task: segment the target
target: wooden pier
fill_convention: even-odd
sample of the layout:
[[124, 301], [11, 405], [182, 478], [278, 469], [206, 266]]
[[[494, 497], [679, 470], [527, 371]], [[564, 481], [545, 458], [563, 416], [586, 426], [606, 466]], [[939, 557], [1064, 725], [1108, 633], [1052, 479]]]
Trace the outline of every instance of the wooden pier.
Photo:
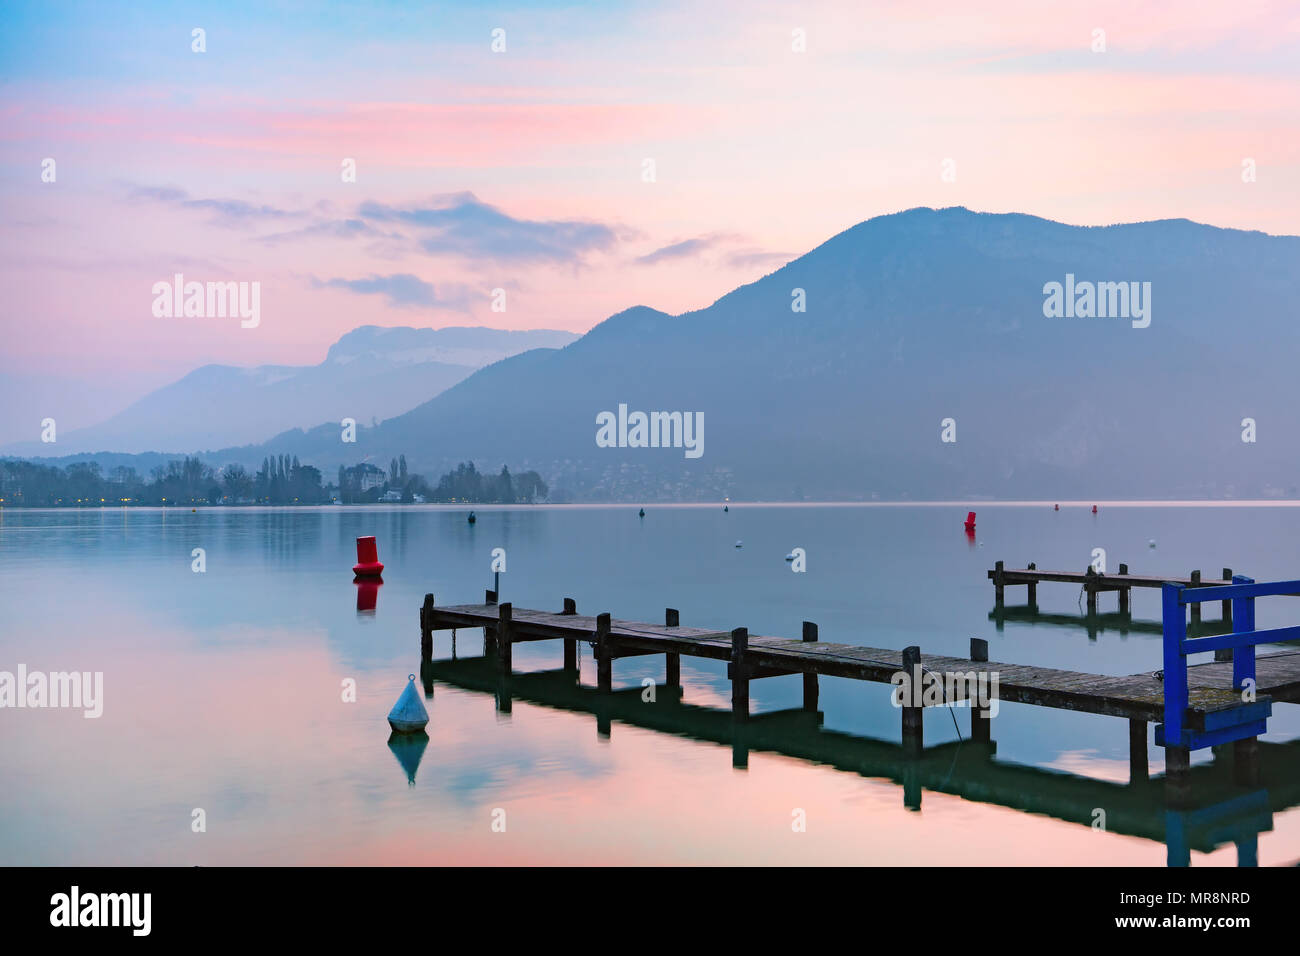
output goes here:
[[[1101, 574], [1090, 566], [1083, 572], [1038, 570], [1032, 561], [1024, 569], [1006, 569], [1003, 561], [997, 561], [994, 568], [987, 572], [988, 579], [994, 583], [996, 604], [1001, 605], [1004, 601], [1004, 591], [1007, 586], [1023, 585], [1027, 587], [1029, 606], [1037, 605], [1037, 584], [1041, 582], [1069, 583], [1079, 586], [1086, 596], [1088, 612], [1094, 614], [1097, 610], [1097, 594], [1104, 592], [1116, 591], [1119, 596], [1119, 611], [1128, 612], [1130, 605], [1130, 593], [1133, 588], [1160, 589], [1164, 583], [1180, 584], [1186, 587], [1212, 587], [1232, 584], [1233, 573], [1230, 568], [1222, 568], [1222, 579], [1203, 579], [1201, 570], [1194, 570], [1186, 577], [1156, 576], [1130, 574], [1128, 564], [1120, 563], [1118, 574]], [[1221, 605], [1223, 622], [1230, 627], [1232, 619], [1231, 602], [1226, 600]], [[1193, 605], [1192, 618], [1194, 624], [1200, 620], [1199, 605]]]
[[[1127, 563], [1120, 563], [1118, 574], [1102, 574], [1089, 567], [1083, 572], [1049, 571], [1038, 570], [1032, 561], [1024, 569], [1006, 569], [1002, 560], [986, 573], [995, 586], [995, 604], [999, 609], [1004, 603], [1004, 591], [1007, 586], [1026, 585], [1029, 608], [1037, 607], [1037, 585], [1041, 582], [1058, 582], [1078, 585], [1086, 597], [1087, 612], [1090, 617], [1097, 615], [1097, 594], [1104, 592], [1117, 592], [1120, 614], [1129, 614], [1132, 588], [1160, 589], [1165, 582], [1193, 588], [1230, 585], [1234, 576], [1231, 568], [1222, 568], [1222, 579], [1203, 579], [1201, 570], [1193, 570], [1187, 577], [1140, 575], [1130, 574]], [[1221, 605], [1221, 626], [1226, 630], [1232, 630], [1231, 600], [1222, 600]], [[1201, 606], [1193, 603], [1190, 609], [1192, 628], [1201, 625]], [[1230, 660], [1230, 652], [1216, 652], [1216, 660]]]
[[[740, 722], [749, 719], [749, 684], [754, 680], [790, 675], [802, 675], [804, 711], [818, 709], [818, 678], [823, 675], [881, 683], [895, 683], [900, 672], [921, 687], [924, 674], [966, 677], [967, 681], [945, 682], [944, 705], [965, 700], [979, 678], [997, 680], [996, 700], [1119, 717], [1129, 721], [1133, 776], [1146, 777], [1148, 725], [1166, 717], [1166, 689], [1153, 660], [1153, 672], [1120, 677], [989, 661], [986, 641], [972, 639], [969, 658], [924, 654], [915, 646], [899, 650], [820, 642], [816, 625], [805, 621], [800, 639], [751, 635], [745, 627], [727, 631], [681, 626], [678, 611], [667, 608], [663, 625], [614, 619], [606, 612], [593, 617], [578, 615], [574, 600], [565, 599], [562, 612], [516, 609], [509, 603], [497, 604], [491, 591], [483, 604], [439, 607], [428, 594], [420, 611], [422, 659], [430, 660], [433, 630], [484, 628], [484, 653], [495, 658], [503, 675], [511, 674], [513, 644], [542, 640], [563, 640], [565, 670], [576, 671], [577, 641], [590, 642], [597, 665], [598, 693], [611, 693], [613, 661], [626, 657], [665, 654], [667, 686], [680, 687], [680, 656], [727, 661], [732, 688], [732, 717]], [[1246, 706], [1234, 684], [1233, 663], [1217, 662], [1187, 666], [1187, 700], [1184, 724], [1193, 731], [1210, 734], [1220, 727], [1240, 725], [1244, 709], [1266, 716], [1272, 702], [1300, 702], [1300, 650], [1260, 656], [1256, 664], [1256, 701]], [[923, 752], [922, 706], [901, 705], [903, 750], [918, 756]], [[1237, 747], [1243, 783], [1258, 776], [1257, 746], [1252, 739]], [[1176, 792], [1186, 785], [1187, 763], [1171, 751], [1168, 779]], [[971, 706], [971, 736], [974, 741], [989, 740], [988, 716]]]

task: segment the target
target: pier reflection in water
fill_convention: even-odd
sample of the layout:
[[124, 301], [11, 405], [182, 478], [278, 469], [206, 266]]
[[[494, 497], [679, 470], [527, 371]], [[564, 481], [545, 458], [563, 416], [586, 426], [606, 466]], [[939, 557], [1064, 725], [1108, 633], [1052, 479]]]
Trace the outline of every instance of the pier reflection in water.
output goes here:
[[926, 748], [919, 756], [909, 756], [901, 744], [824, 729], [821, 713], [792, 708], [736, 720], [730, 709], [683, 703], [679, 687], [658, 685], [650, 703], [642, 686], [604, 693], [581, 683], [575, 669], [503, 674], [494, 655], [422, 661], [426, 690], [437, 682], [494, 696], [498, 712], [510, 714], [513, 700], [594, 716], [598, 735], [611, 739], [617, 722], [729, 747], [734, 768], [747, 768], [750, 751], [775, 753], [898, 784], [906, 807], [919, 811], [925, 789], [1166, 844], [1169, 866], [1189, 866], [1191, 851], [1207, 853], [1229, 843], [1236, 844], [1238, 866], [1256, 866], [1259, 834], [1273, 829], [1273, 814], [1300, 804], [1300, 741], [1260, 744], [1259, 760], [1263, 779], [1280, 782], [1267, 789], [1244, 790], [1234, 782], [1231, 747], [1216, 749], [1214, 761], [1191, 768], [1190, 786], [1195, 802], [1182, 808], [1168, 808], [1160, 778], [1136, 777], [1125, 784], [996, 760], [997, 741], [982, 743], [967, 739]]

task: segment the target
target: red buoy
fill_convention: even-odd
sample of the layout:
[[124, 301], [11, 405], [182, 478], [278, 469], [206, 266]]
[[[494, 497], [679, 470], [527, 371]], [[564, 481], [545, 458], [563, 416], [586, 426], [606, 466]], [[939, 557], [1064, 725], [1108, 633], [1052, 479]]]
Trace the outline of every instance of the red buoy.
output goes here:
[[1054, 511], [1059, 511], [1059, 504], [1055, 504], [1054, 507]]
[[382, 573], [384, 565], [378, 561], [376, 540], [375, 536], [364, 536], [356, 538], [357, 558], [358, 562], [353, 568], [354, 574], [360, 577], [377, 577]]
[[1098, 513], [1098, 509], [1096, 505], [1093, 505], [1092, 509], [1092, 513], [1094, 514]]
[[970, 511], [964, 524], [964, 527], [967, 532], [972, 532], [975, 530], [976, 522], [976, 512]]

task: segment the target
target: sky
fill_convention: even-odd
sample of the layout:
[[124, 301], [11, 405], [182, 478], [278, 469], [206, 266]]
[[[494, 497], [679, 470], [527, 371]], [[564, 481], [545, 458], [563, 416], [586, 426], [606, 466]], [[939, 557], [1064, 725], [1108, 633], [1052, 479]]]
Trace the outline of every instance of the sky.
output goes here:
[[[205, 364], [317, 364], [340, 334], [361, 325], [586, 329], [638, 303], [675, 313], [702, 308], [860, 221], [917, 205], [1028, 213], [1082, 225], [1177, 217], [1286, 235], [1300, 231], [1300, 5], [1267, 0], [1050, 3], [1031, 0], [769, 3], [764, 0], [642, 3], [259, 3], [5, 3], [0, 29], [0, 442], [36, 438], [41, 418], [58, 415], [60, 429], [94, 424], [151, 390]], [[260, 320], [155, 316], [153, 286], [180, 273], [186, 281], [260, 283]]]

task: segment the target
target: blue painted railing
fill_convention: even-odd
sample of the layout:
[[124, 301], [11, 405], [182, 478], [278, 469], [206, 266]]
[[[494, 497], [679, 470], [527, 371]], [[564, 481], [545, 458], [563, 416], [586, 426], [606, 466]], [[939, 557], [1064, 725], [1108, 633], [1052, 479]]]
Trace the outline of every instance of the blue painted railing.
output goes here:
[[[1194, 588], [1172, 583], [1163, 583], [1163, 641], [1164, 723], [1156, 728], [1157, 745], [1185, 747], [1194, 750], [1265, 734], [1272, 703], [1266, 696], [1251, 700], [1256, 674], [1255, 645], [1300, 639], [1300, 626], [1261, 630], [1255, 630], [1255, 597], [1300, 594], [1300, 581], [1257, 583], [1245, 576], [1233, 576], [1233, 584]], [[1189, 696], [1187, 655], [1231, 648], [1233, 671], [1233, 687], [1243, 692], [1249, 684], [1252, 694], [1243, 693], [1241, 706], [1206, 713], [1203, 727], [1188, 727], [1187, 714]], [[1187, 605], [1225, 600], [1232, 600], [1233, 633], [1191, 638], [1187, 637]]]

